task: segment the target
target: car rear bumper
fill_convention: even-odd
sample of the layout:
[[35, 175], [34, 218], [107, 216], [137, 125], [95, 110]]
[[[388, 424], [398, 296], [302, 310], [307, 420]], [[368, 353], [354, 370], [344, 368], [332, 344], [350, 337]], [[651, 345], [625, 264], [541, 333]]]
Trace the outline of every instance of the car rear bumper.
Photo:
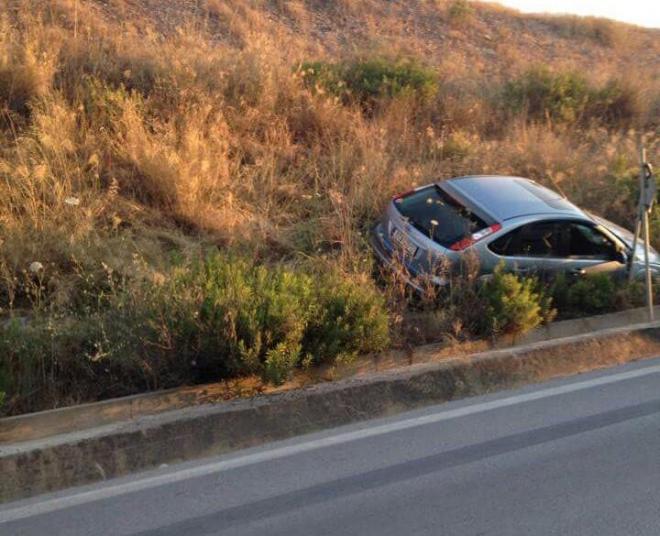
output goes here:
[[[395, 263], [393, 257], [394, 251], [393, 246], [387, 238], [381, 222], [370, 231], [369, 241], [373, 251], [378, 261], [386, 268], [393, 271], [397, 271], [402, 280], [410, 287], [420, 293], [424, 292], [421, 286], [415, 282], [415, 278], [420, 274], [407, 262]], [[405, 269], [401, 269], [401, 263]]]

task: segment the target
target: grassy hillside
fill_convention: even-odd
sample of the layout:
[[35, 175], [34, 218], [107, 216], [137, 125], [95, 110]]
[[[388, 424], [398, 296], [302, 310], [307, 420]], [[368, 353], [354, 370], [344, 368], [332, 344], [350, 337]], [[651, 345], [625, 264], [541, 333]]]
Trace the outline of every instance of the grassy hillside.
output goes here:
[[[476, 173], [521, 174], [553, 186], [586, 207], [630, 226], [635, 201], [637, 140], [641, 137], [656, 157], [660, 103], [660, 32], [599, 19], [527, 16], [492, 5], [461, 1], [301, 0], [179, 0], [0, 0], [0, 326], [0, 391], [7, 391], [7, 411], [19, 411], [179, 384], [254, 373], [277, 383], [293, 368], [384, 348], [391, 333], [396, 341], [464, 337], [484, 331], [474, 323], [474, 311], [499, 311], [475, 295], [424, 307], [423, 318], [402, 305], [400, 284], [376, 287], [365, 233], [392, 194], [439, 178]], [[523, 299], [535, 293], [525, 286]]]

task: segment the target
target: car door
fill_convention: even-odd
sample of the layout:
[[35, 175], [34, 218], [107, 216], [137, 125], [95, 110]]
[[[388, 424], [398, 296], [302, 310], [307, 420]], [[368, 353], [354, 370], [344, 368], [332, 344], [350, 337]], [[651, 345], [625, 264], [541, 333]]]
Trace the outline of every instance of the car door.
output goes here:
[[578, 275], [594, 273], [609, 273], [613, 275], [624, 275], [626, 270], [625, 258], [620, 254], [624, 247], [597, 225], [581, 221], [566, 221], [559, 224], [560, 229], [562, 249], [568, 262], [566, 269]]
[[558, 222], [550, 220], [540, 220], [523, 225], [494, 240], [488, 245], [488, 249], [496, 256], [495, 264], [503, 264], [506, 270], [523, 275], [533, 275], [544, 276], [548, 273], [561, 270], [567, 261], [562, 255], [562, 238], [561, 229]]

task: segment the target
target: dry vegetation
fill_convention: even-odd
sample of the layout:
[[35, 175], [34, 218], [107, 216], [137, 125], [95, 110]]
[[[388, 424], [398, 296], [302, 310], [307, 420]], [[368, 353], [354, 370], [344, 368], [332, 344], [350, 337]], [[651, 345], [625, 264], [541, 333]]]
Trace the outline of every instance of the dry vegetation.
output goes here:
[[[193, 364], [206, 343], [198, 335], [211, 325], [169, 324], [172, 306], [155, 297], [181, 290], [181, 271], [193, 289], [174, 309], [195, 315], [208, 297], [208, 284], [199, 280], [199, 263], [209, 249], [229, 250], [253, 264], [281, 265], [302, 282], [293, 292], [275, 276], [273, 285], [300, 300], [308, 277], [328, 273], [345, 283], [344, 296], [364, 289], [358, 305], [320, 295], [310, 302], [328, 312], [327, 327], [355, 310], [366, 311], [366, 326], [378, 326], [375, 340], [360, 347], [349, 341], [333, 355], [383, 348], [381, 293], [374, 286], [365, 234], [391, 194], [440, 178], [475, 173], [519, 174], [554, 186], [581, 204], [629, 226], [635, 197], [636, 145], [640, 136], [656, 156], [660, 97], [660, 33], [602, 20], [565, 17], [528, 17], [492, 5], [440, 0], [381, 2], [377, 0], [180, 0], [0, 0], [0, 322], [5, 323], [0, 337], [0, 383], [4, 376], [12, 412], [235, 374], [285, 375], [287, 367], [313, 362], [326, 347], [312, 340], [319, 328], [303, 317], [296, 341], [270, 332], [269, 317], [249, 327], [250, 347], [236, 350], [241, 366], [210, 366], [205, 375]], [[465, 327], [453, 313], [434, 312], [428, 335], [413, 330], [414, 337], [464, 337]], [[394, 290], [388, 289], [391, 328], [410, 333]], [[122, 332], [115, 319], [124, 315], [149, 328], [115, 339], [103, 331]], [[411, 71], [385, 90], [381, 86], [383, 71], [392, 79], [407, 65]], [[78, 372], [63, 373], [64, 354], [74, 355]], [[334, 79], [319, 77], [319, 66], [332, 66]], [[132, 356], [117, 366], [114, 356], [126, 351]], [[362, 334], [358, 319], [344, 330]], [[364, 83], [367, 72], [373, 74], [375, 86]], [[149, 318], [138, 308], [149, 301]], [[95, 382], [104, 386], [100, 392], [88, 391]], [[273, 373], [271, 362], [286, 363]], [[140, 378], [126, 384], [128, 373]], [[88, 380], [76, 385], [76, 374]], [[421, 86], [408, 80], [420, 76]]]

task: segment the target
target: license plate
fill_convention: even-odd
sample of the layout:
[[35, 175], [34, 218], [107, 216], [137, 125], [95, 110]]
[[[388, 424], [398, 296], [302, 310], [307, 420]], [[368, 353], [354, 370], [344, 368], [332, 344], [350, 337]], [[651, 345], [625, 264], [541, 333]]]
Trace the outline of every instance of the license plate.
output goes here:
[[393, 230], [391, 236], [393, 244], [397, 247], [404, 256], [404, 258], [412, 258], [417, 254], [418, 248], [405, 234], [397, 230]]

